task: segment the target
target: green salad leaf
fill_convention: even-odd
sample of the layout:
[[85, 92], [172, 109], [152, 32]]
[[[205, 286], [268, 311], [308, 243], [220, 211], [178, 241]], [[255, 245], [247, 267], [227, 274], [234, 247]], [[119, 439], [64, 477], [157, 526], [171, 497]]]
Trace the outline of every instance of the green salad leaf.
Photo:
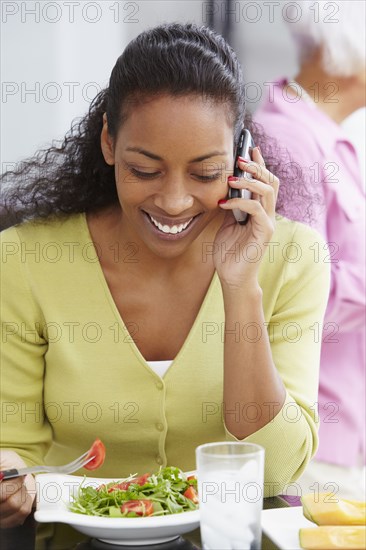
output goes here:
[[103, 484], [96, 488], [81, 484], [69, 507], [69, 511], [82, 514], [107, 517], [137, 517], [156, 516], [181, 513], [198, 509], [197, 486], [197, 479], [193, 476], [188, 479], [184, 472], [176, 467], [166, 467], [161, 469], [155, 474], [147, 474], [137, 477], [135, 474], [121, 480]]

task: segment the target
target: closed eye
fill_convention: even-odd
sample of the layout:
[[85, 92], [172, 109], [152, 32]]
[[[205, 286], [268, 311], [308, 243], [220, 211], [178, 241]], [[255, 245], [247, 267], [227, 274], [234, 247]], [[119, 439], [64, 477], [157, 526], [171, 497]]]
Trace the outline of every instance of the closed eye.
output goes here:
[[137, 177], [141, 179], [152, 179], [160, 174], [158, 173], [160, 172], [147, 173], [149, 172], [142, 172], [137, 170], [133, 168], [130, 168], [131, 173], [135, 175]]
[[205, 182], [213, 181], [217, 179], [221, 176], [221, 174], [220, 172], [215, 174], [209, 175], [197, 175], [196, 177], [202, 181]]
[[[151, 173], [147, 172], [142, 172], [130, 166], [130, 170], [133, 175], [140, 179], [148, 180], [156, 177], [159, 176], [160, 172], [155, 172]], [[221, 172], [220, 172], [210, 175], [205, 175], [191, 174], [195, 177], [204, 182], [208, 182], [216, 180], [221, 176]]]

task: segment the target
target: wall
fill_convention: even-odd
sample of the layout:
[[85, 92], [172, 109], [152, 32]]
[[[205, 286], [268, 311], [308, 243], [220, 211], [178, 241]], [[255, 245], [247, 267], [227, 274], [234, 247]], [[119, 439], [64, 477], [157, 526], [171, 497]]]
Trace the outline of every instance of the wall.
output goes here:
[[[1, 67], [2, 92], [1, 109], [2, 121], [0, 154], [3, 169], [56, 138], [60, 139], [69, 128], [71, 120], [86, 112], [90, 101], [101, 87], [106, 85], [115, 60], [129, 41], [145, 28], [166, 21], [191, 21], [208, 24], [211, 8], [219, 31], [230, 21], [233, 32], [232, 43], [243, 65], [247, 86], [249, 108], [253, 111], [258, 107], [264, 84], [282, 74], [295, 75], [297, 66], [295, 55], [288, 31], [281, 18], [281, 13], [289, 2], [255, 1], [231, 1], [231, 13], [225, 0], [216, 0], [212, 4], [199, 0], [121, 0], [92, 2], [87, 0], [50, 2], [45, 0], [36, 2], [5, 1], [1, 2]], [[363, 166], [365, 162], [365, 110], [361, 110], [343, 124], [359, 151]]]
[[117, 58], [131, 39], [144, 29], [164, 21], [194, 21], [201, 22], [202, 4], [201, 0], [185, 1], [151, 1], [147, 0], [125, 1], [120, 0], [92, 2], [85, 0], [72, 1], [1, 2], [1, 77], [2, 83], [1, 106], [1, 154], [2, 172], [8, 166], [47, 144], [53, 139], [61, 139], [70, 126], [71, 120], [84, 114], [91, 100], [101, 88], [107, 85], [110, 73]]

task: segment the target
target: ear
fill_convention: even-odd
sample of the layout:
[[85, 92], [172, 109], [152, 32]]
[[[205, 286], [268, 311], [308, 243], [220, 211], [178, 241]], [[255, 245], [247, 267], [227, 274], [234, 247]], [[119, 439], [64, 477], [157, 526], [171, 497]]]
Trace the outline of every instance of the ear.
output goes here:
[[111, 166], [115, 164], [114, 153], [114, 143], [112, 138], [108, 132], [108, 125], [106, 113], [103, 113], [103, 126], [101, 134], [101, 147], [104, 158], [106, 163]]

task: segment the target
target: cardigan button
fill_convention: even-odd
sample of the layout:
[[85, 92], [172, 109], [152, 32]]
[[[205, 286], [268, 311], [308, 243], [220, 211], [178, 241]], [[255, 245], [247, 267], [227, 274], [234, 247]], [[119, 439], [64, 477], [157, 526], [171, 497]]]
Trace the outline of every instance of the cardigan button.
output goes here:
[[162, 382], [158, 381], [156, 382], [156, 386], [158, 390], [162, 390], [163, 388], [164, 387]]
[[160, 465], [164, 464], [163, 463], [163, 460], [161, 456], [159, 455], [157, 455], [156, 458], [156, 462]]
[[156, 429], [159, 431], [163, 431], [164, 429], [164, 425], [161, 423], [157, 423], [156, 425]]

